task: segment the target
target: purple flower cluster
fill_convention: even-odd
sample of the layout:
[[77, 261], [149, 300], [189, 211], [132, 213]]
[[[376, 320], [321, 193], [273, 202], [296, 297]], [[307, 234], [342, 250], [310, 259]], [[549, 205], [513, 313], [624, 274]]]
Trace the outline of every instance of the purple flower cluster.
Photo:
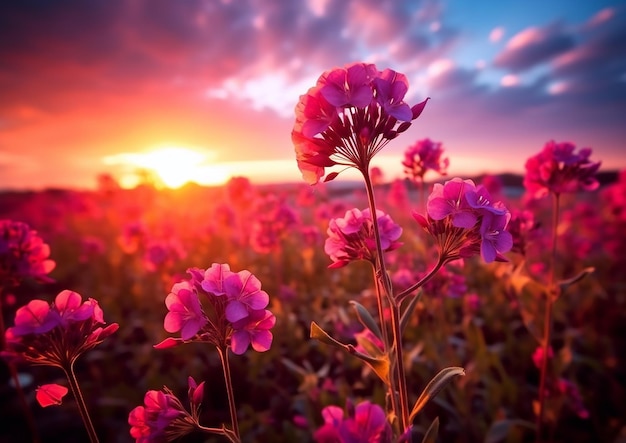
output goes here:
[[135, 407], [129, 414], [128, 422], [131, 426], [130, 433], [137, 443], [143, 443], [159, 441], [173, 441], [190, 433], [199, 427], [198, 420], [198, 414], [204, 391], [204, 382], [197, 384], [193, 378], [189, 376], [188, 381], [189, 385], [188, 394], [191, 407], [191, 414], [184, 408], [180, 400], [166, 386], [162, 391], [150, 390], [144, 395], [144, 405]]
[[317, 443], [384, 443], [391, 442], [392, 438], [392, 429], [387, 421], [385, 412], [381, 407], [368, 401], [364, 401], [355, 406], [349, 403], [347, 407], [348, 411], [347, 417], [345, 417], [344, 410], [336, 406], [327, 406], [322, 410], [322, 414], [325, 424], [315, 432], [314, 437]]
[[422, 181], [427, 171], [431, 170], [445, 176], [449, 165], [449, 158], [442, 158], [443, 150], [442, 143], [433, 141], [428, 138], [416, 142], [405, 150], [402, 163], [405, 172], [413, 181], [417, 180]]
[[414, 213], [415, 218], [425, 229], [437, 239], [441, 255], [445, 257], [446, 261], [472, 256], [479, 252], [485, 262], [489, 263], [495, 260], [505, 260], [501, 253], [509, 251], [513, 245], [513, 240], [511, 235], [506, 229], [511, 214], [501, 202], [492, 202], [491, 197], [483, 186], [476, 186], [472, 180], [463, 180], [459, 178], [455, 178], [442, 184], [435, 184], [432, 192], [428, 199], [427, 208], [428, 219]]
[[[180, 331], [181, 339], [169, 338], [156, 345], [157, 349], [173, 346], [183, 341], [202, 341], [209, 342], [224, 350], [229, 345], [235, 354], [243, 354], [250, 345], [258, 352], [264, 352], [270, 348], [273, 338], [270, 330], [275, 324], [275, 316], [266, 308], [269, 302], [269, 295], [261, 289], [261, 282], [247, 270], [232, 272], [228, 264], [213, 264], [209, 269], [189, 268], [190, 279], [174, 284], [171, 293], [166, 297], [165, 303], [169, 311], [164, 320], [164, 328], [167, 332], [174, 333]], [[202, 305], [202, 301], [208, 304], [206, 311]]]
[[[306, 94], [301, 96], [295, 110], [296, 119], [292, 134], [298, 166], [302, 173], [304, 180], [311, 184], [316, 184], [325, 173], [324, 168], [336, 165], [342, 165], [356, 168], [364, 174], [368, 174], [370, 160], [391, 140], [409, 128], [412, 120], [416, 119], [424, 109], [426, 101], [411, 107], [403, 101], [408, 88], [408, 81], [406, 76], [389, 69], [379, 72], [374, 64], [354, 63], [342, 68], [335, 68], [322, 74], [314, 87], [310, 88]], [[337, 174], [331, 174], [325, 180], [332, 180]]]
[[55, 262], [49, 259], [50, 249], [37, 234], [37, 232], [33, 230], [25, 223], [5, 219], [0, 221], [0, 286], [12, 286], [26, 278], [32, 278], [46, 282], [51, 280], [46, 274], [50, 273], [55, 266]]
[[7, 346], [7, 354], [22, 358], [27, 361], [37, 364], [55, 366], [66, 369], [84, 352], [94, 347], [116, 331], [120, 327], [116, 322], [105, 327], [102, 310], [97, 301], [91, 298], [83, 302], [80, 294], [65, 289], [56, 296], [54, 303], [50, 304], [43, 300], [32, 300], [26, 305], [18, 309], [15, 315], [15, 326], [8, 328], [5, 334]]
[[[355, 260], [367, 260], [375, 264], [376, 254], [376, 247], [373, 222], [370, 209], [361, 210], [354, 208], [346, 212], [344, 218], [331, 219], [327, 231], [328, 237], [325, 243], [325, 251], [330, 257], [333, 262], [329, 268], [340, 268]], [[393, 221], [390, 216], [377, 209], [377, 220], [381, 241], [382, 250], [386, 252], [394, 250], [402, 245], [397, 241], [402, 232], [402, 228]]]
[[593, 162], [588, 159], [593, 151], [589, 148], [582, 149], [575, 154], [575, 145], [568, 142], [558, 143], [551, 141], [544, 146], [542, 151], [528, 159], [525, 165], [526, 173], [524, 180], [524, 185], [532, 198], [541, 198], [550, 193], [558, 194], [576, 192], [580, 190], [590, 191], [598, 188], [599, 184], [595, 176], [600, 166], [601, 162]]

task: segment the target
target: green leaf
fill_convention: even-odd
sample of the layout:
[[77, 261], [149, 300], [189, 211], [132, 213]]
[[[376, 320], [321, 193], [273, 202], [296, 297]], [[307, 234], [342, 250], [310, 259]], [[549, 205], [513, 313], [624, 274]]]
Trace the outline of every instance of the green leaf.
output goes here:
[[387, 386], [389, 383], [389, 376], [390, 364], [388, 356], [383, 354], [384, 355], [377, 357], [373, 357], [359, 352], [351, 345], [347, 345], [348, 352], [361, 360], [365, 363], [372, 368], [372, 369]]
[[535, 425], [532, 423], [527, 421], [516, 419], [507, 419], [494, 422], [490, 427], [485, 438], [484, 443], [499, 443], [506, 439], [512, 426], [517, 426], [524, 427], [528, 429], [535, 429]]
[[561, 292], [563, 292], [567, 289], [572, 285], [580, 281], [588, 275], [595, 271], [595, 267], [587, 267], [571, 278], [559, 281], [558, 284], [561, 288]]
[[405, 330], [408, 323], [413, 312], [415, 307], [421, 298], [422, 293], [421, 289], [415, 296], [411, 298], [409, 303], [403, 313], [400, 322], [401, 331]]
[[349, 352], [348, 346], [338, 341], [332, 337], [313, 321], [312, 320], [310, 333], [310, 337], [318, 340], [324, 343], [337, 348], [342, 349]]
[[310, 337], [329, 345], [340, 349], [358, 358], [372, 368], [374, 372], [378, 375], [385, 384], [389, 385], [389, 373], [390, 365], [388, 356], [384, 354], [378, 357], [374, 357], [358, 352], [353, 345], [346, 345], [333, 338], [318, 325], [313, 320], [311, 326]]
[[356, 338], [357, 343], [366, 351], [368, 355], [377, 358], [385, 355], [384, 351], [376, 344], [366, 337], [362, 335], [358, 335]]
[[412, 423], [415, 417], [431, 398], [435, 396], [455, 377], [461, 375], [465, 375], [465, 370], [461, 367], [449, 367], [440, 371], [428, 384], [417, 400], [411, 412], [409, 419]]
[[436, 440], [438, 435], [439, 425], [439, 421], [438, 417], [436, 417], [431, 424], [425, 434], [422, 440], [422, 443], [436, 443]]
[[383, 341], [382, 333], [379, 327], [374, 319], [366, 308], [359, 303], [355, 301], [349, 301], [355, 309], [358, 319], [364, 327], [368, 329], [382, 341]]

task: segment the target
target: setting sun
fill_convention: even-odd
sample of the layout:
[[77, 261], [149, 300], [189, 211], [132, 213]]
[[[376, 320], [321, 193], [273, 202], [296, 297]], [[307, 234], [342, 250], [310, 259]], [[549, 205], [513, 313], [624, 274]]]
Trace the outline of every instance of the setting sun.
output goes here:
[[131, 187], [137, 184], [140, 179], [138, 175], [138, 171], [147, 171], [154, 174], [163, 185], [169, 188], [179, 188], [187, 183], [192, 182], [202, 185], [217, 185], [226, 182], [230, 175], [228, 169], [218, 164], [209, 163], [216, 155], [211, 151], [204, 151], [183, 147], [167, 146], [143, 153], [124, 153], [105, 157], [103, 160], [105, 164], [116, 165], [132, 169], [120, 177], [120, 182], [123, 187]]

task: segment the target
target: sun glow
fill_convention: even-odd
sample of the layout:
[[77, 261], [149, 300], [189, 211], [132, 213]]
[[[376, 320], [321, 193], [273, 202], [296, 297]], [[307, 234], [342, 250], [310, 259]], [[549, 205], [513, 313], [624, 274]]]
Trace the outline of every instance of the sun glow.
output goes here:
[[152, 173], [163, 186], [175, 189], [192, 182], [202, 185], [217, 185], [225, 183], [230, 177], [228, 169], [218, 164], [210, 163], [215, 157], [215, 152], [174, 146], [167, 146], [143, 153], [123, 153], [105, 157], [102, 162], [109, 165], [115, 165], [123, 167], [126, 171], [119, 182], [124, 187], [130, 187], [139, 184], [141, 172]]

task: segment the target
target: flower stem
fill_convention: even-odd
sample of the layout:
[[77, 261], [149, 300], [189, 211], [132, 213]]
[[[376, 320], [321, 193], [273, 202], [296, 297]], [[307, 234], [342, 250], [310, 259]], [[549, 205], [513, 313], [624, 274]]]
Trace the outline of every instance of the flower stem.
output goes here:
[[548, 292], [546, 300], [546, 306], [544, 318], [543, 351], [543, 358], [541, 362], [541, 366], [539, 392], [539, 403], [536, 426], [537, 430], [537, 443], [541, 442], [542, 438], [544, 417], [545, 413], [546, 386], [548, 375], [548, 367], [552, 327], [553, 305], [555, 301], [555, 274], [558, 231], [559, 215], [559, 194], [555, 193], [553, 198], [552, 239], [551, 256]]
[[395, 301], [399, 304], [413, 292], [420, 288], [433, 278], [439, 270], [447, 261], [440, 256], [436, 265], [421, 279], [419, 281], [400, 293], [395, 296]]
[[232, 430], [238, 442], [240, 439], [240, 435], [237, 418], [237, 412], [235, 404], [233, 388], [228, 356], [228, 347], [223, 349], [218, 346], [217, 348], [222, 365], [225, 383], [228, 399]]
[[[386, 296], [391, 312], [391, 331], [393, 338], [391, 350], [386, 342], [386, 344], [392, 370], [395, 370], [395, 376], [390, 376], [390, 394], [393, 398], [398, 395], [399, 401], [392, 400], [396, 416], [400, 419], [401, 433], [405, 432], [409, 424], [408, 398], [406, 386], [406, 378], [404, 368], [403, 357], [402, 334], [400, 323], [400, 306], [394, 302], [391, 285], [385, 265], [377, 216], [374, 192], [367, 166], [360, 170], [364, 177], [374, 232], [376, 247], [376, 264], [378, 281], [377, 288], [382, 285], [382, 291]], [[383, 297], [379, 295], [378, 300], [381, 325], [385, 328], [383, 313]]]
[[74, 361], [69, 363], [69, 367], [63, 369], [68, 380], [71, 390], [76, 402], [82, 419], [88, 434], [91, 443], [98, 443], [98, 438], [94, 428], [88, 411], [74, 371]]

